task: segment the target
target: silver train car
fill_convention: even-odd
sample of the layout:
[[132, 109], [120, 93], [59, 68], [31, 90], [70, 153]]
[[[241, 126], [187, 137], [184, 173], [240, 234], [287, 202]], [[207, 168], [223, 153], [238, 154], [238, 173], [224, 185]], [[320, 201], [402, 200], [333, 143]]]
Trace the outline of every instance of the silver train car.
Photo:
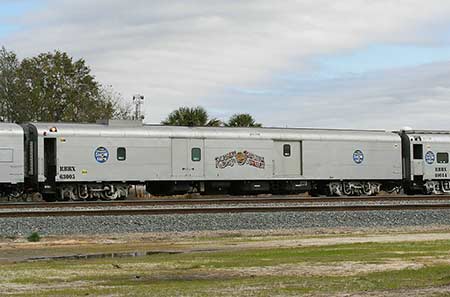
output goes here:
[[21, 126], [14, 124], [4, 123], [0, 123], [0, 196], [17, 196], [22, 192], [25, 180], [24, 167], [24, 159], [25, 155], [24, 150], [24, 132]]
[[374, 195], [382, 191], [394, 191], [401, 187], [403, 178], [402, 163], [402, 140], [399, 134], [383, 131], [313, 129], [255, 128], [172, 127], [168, 126], [148, 126], [131, 122], [111, 121], [107, 124], [83, 124], [33, 123], [24, 125], [26, 136], [25, 144], [30, 150], [26, 166], [26, 179], [48, 199], [71, 200], [100, 199], [119, 199], [127, 197], [130, 184], [145, 184], [148, 192], [155, 194], [179, 194], [192, 192], [207, 193], [296, 193], [309, 192], [313, 194], [338, 195]]
[[145, 185], [148, 192], [157, 195], [181, 194], [195, 192], [208, 194], [213, 193], [247, 194], [268, 193], [299, 193], [308, 192], [313, 195], [375, 195], [381, 192], [399, 192], [403, 189], [408, 194], [422, 193], [429, 194], [450, 194], [450, 131], [410, 131], [392, 132], [376, 130], [301, 129], [269, 128], [225, 128], [152, 126], [130, 121], [111, 121], [101, 124], [30, 123], [21, 125], [0, 123], [0, 196], [16, 197], [23, 193], [41, 193], [46, 200], [126, 199], [131, 184]]

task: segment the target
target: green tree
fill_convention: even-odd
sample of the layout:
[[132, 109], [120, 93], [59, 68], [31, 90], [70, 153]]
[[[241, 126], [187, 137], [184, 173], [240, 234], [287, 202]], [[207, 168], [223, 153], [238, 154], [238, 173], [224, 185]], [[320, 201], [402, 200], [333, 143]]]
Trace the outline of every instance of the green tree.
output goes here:
[[230, 117], [229, 121], [225, 124], [225, 126], [230, 127], [259, 127], [263, 126], [259, 123], [256, 123], [252, 116], [249, 114], [243, 113], [245, 114], [234, 114], [234, 115]]
[[3, 47], [0, 50], [0, 121], [12, 121], [12, 115], [14, 107], [14, 99], [16, 95], [16, 91], [17, 71], [19, 67], [19, 62], [15, 53], [8, 51]]
[[217, 127], [222, 125], [221, 121], [215, 118], [210, 119], [207, 112], [203, 107], [198, 106], [196, 107], [181, 107], [175, 111], [171, 112], [165, 120], [161, 122], [163, 125], [180, 126], [208, 126]]
[[23, 59], [20, 63], [14, 64], [15, 55], [3, 49], [0, 55], [0, 65], [10, 62], [14, 78], [7, 81], [13, 82], [9, 89], [0, 84], [0, 94], [12, 89], [13, 93], [9, 92], [5, 105], [0, 111], [0, 116], [9, 121], [16, 122], [38, 121], [59, 122], [93, 122], [97, 120], [118, 117], [127, 117], [130, 108], [122, 107], [120, 100], [115, 94], [104, 88], [97, 82], [83, 59], [75, 60], [63, 52], [44, 53], [34, 57]]

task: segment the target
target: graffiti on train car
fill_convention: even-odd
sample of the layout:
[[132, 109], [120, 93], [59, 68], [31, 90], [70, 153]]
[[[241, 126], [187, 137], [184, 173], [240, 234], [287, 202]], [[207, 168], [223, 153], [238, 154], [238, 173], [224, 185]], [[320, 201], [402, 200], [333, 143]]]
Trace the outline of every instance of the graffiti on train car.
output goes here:
[[251, 152], [246, 150], [242, 151], [232, 151], [222, 155], [215, 158], [216, 164], [216, 168], [223, 169], [229, 167], [234, 167], [236, 164], [240, 166], [246, 165], [261, 169], [265, 169], [265, 162], [264, 157], [260, 156]]

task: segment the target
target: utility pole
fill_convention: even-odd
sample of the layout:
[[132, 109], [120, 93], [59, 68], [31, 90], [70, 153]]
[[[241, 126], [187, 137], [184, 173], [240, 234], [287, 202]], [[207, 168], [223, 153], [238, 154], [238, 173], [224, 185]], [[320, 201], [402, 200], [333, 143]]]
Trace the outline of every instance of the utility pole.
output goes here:
[[144, 103], [144, 96], [139, 94], [137, 94], [133, 96], [133, 102], [135, 106], [135, 111], [134, 120], [142, 120], [144, 119], [144, 115], [142, 115], [141, 108], [141, 107]]

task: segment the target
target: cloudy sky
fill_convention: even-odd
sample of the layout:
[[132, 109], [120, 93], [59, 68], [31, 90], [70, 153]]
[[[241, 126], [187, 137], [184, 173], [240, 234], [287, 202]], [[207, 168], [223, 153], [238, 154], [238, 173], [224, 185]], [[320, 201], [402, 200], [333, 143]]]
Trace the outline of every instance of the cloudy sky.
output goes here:
[[0, 0], [0, 44], [17, 53], [21, 58], [56, 49], [65, 51], [76, 58], [84, 58], [99, 81], [106, 85], [111, 85], [127, 99], [137, 92], [146, 96], [145, 112], [147, 123], [157, 123], [172, 110], [180, 106], [202, 105], [215, 117], [224, 120], [234, 113], [247, 112], [267, 126], [366, 128], [396, 129], [407, 126], [418, 128], [450, 129], [450, 1], [446, 0], [296, 0], [282, 0], [237, 1], [231, 0], [178, 1], [138, 0]]

